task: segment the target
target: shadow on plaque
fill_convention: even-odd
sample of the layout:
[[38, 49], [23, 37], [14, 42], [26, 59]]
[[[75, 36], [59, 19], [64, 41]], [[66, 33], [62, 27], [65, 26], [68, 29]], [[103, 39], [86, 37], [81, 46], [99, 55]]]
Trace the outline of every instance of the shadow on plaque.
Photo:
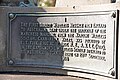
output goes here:
[[37, 23], [37, 19], [39, 16], [35, 14], [14, 14], [16, 15], [14, 19], [10, 20], [10, 24], [11, 24], [10, 28], [11, 32], [11, 41], [10, 39], [11, 47], [9, 57], [14, 61], [14, 65], [11, 66], [22, 66], [39, 67], [55, 68], [59, 68], [59, 69], [63, 68], [64, 63], [63, 60], [64, 50], [63, 52], [63, 47], [60, 43], [58, 39], [59, 38], [54, 37], [48, 30], [48, 29], [43, 26], [40, 26], [38, 22]]

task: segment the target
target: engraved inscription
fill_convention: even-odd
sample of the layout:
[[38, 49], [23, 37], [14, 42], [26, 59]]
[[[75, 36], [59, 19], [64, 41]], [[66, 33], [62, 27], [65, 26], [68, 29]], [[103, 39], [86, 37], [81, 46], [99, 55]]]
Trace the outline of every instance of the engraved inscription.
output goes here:
[[[62, 16], [52, 17], [40, 17], [36, 20], [40, 23], [38, 24], [52, 24], [52, 27], [50, 28], [46, 27], [46, 28], [51, 35], [56, 35], [53, 37], [58, 40], [63, 47], [64, 55], [63, 54], [63, 59], [64, 65], [63, 65], [65, 69], [69, 69], [76, 70], [76, 68], [78, 68], [77, 70], [82, 70], [80, 69], [89, 70], [87, 71], [91, 70], [99, 73], [100, 72], [106, 74], [108, 74], [109, 70], [115, 66], [112, 66], [116, 64], [114, 63], [115, 51], [114, 53], [115, 45], [115, 32], [116, 22], [115, 24], [116, 18], [111, 18], [111, 13], [107, 13], [96, 15], [83, 15], [77, 16], [73, 14], [72, 16], [66, 16], [68, 15], [61, 17]], [[65, 18], [67, 18], [66, 21], [65, 20], [64, 22]]]
[[[36, 22], [37, 23], [31, 23], [27, 22], [29, 23], [20, 22], [19, 32], [20, 40], [20, 49], [21, 59], [31, 58], [32, 59], [36, 59], [36, 56], [40, 56], [40, 60], [44, 58], [46, 59], [47, 61], [47, 58], [45, 58], [46, 56], [50, 57], [50, 56], [55, 58], [53, 59], [57, 59], [54, 57], [60, 56], [60, 61], [62, 61], [62, 57], [61, 57], [63, 54], [62, 55], [63, 51], [63, 47], [58, 45], [60, 45], [60, 44], [54, 37], [54, 35], [49, 34], [48, 30], [45, 28], [50, 28], [54, 25], [52, 24], [40, 24]], [[58, 58], [58, 62], [61, 63], [63, 62], [59, 62], [59, 59]], [[43, 58], [41, 58], [42, 56]], [[47, 62], [49, 62], [48, 60]]]
[[81, 71], [94, 72], [98, 74], [100, 73], [108, 75], [110, 70], [115, 68], [115, 57], [116, 51], [115, 53], [116, 36], [115, 38], [116, 32], [116, 18], [112, 18], [111, 16], [111, 12], [106, 12], [102, 13], [98, 12], [97, 15], [94, 13], [85, 13], [85, 15], [79, 14], [81, 13], [76, 13], [77, 15], [71, 13], [70, 15], [64, 14], [53, 14], [44, 16], [37, 14], [36, 15], [36, 16], [31, 15], [27, 16], [16, 14], [16, 18], [11, 20], [10, 18], [10, 47], [11, 45], [10, 51], [9, 58], [14, 61], [14, 65], [17, 66], [25, 66], [40, 67], [61, 68], [61, 69], [74, 70]]
[[[83, 58], [94, 59], [99, 60], [106, 61], [106, 30], [107, 24], [100, 24], [96, 23], [92, 24], [81, 24], [77, 23], [79, 24], [69, 23], [70, 24], [63, 23], [65, 24], [52, 23], [51, 25], [53, 26], [49, 27], [46, 26], [48, 31], [52, 34], [54, 34], [54, 36], [55, 37], [59, 39], [59, 41], [63, 46], [64, 56], [65, 58], [67, 57], [68, 59], [67, 60], [65, 59], [65, 61], [70, 61], [69, 56], [70, 55], [72, 54], [74, 58], [77, 57]], [[49, 25], [48, 23], [47, 25]], [[53, 33], [57, 33], [55, 34]]]

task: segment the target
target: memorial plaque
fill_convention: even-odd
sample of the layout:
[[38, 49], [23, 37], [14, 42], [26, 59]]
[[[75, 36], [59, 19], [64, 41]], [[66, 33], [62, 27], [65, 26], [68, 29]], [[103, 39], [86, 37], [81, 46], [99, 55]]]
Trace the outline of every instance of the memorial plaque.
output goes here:
[[9, 19], [8, 44], [8, 65], [11, 66], [21, 66], [40, 67], [57, 68], [62, 69], [79, 71], [101, 75], [107, 76], [110, 77], [115, 78], [117, 74], [116, 70], [117, 48], [117, 43], [116, 45], [117, 39], [117, 11], [102, 11], [100, 12], [90, 12], [82, 13], [78, 12], [70, 13], [9, 13], [8, 15]]

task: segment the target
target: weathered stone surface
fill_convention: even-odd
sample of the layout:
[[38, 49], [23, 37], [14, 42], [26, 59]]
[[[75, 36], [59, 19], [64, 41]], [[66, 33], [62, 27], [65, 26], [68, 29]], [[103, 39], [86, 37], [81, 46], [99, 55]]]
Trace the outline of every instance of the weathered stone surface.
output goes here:
[[3, 74], [5, 75], [1, 74], [0, 76], [0, 80], [87, 80], [89, 79], [84, 79], [76, 77], [64, 76], [59, 76], [49, 75], [51, 76], [45, 75], [17, 75]]
[[[1, 23], [0, 27], [1, 35], [2, 38], [0, 38], [1, 40], [1, 44], [3, 45], [0, 45], [1, 46], [0, 57], [1, 55], [0, 62], [0, 71], [19, 71], [23, 72], [21, 71], [28, 72], [44, 72], [53, 73], [60, 74], [73, 75], [79, 76], [86, 77], [94, 79], [105, 80], [113, 80], [110, 78], [104, 77], [102, 76], [87, 74], [79, 72], [70, 73], [68, 73], [73, 71], [69, 71], [57, 69], [39, 68], [23, 67], [16, 67], [6, 66], [6, 61], [7, 63], [6, 56], [7, 50], [6, 52], [7, 47], [6, 43], [7, 41], [7, 37], [6, 33], [7, 35], [7, 29], [9, 25], [8, 22], [7, 18], [8, 20], [8, 13], [13, 12], [17, 13], [21, 13], [26, 12], [26, 13], [33, 12], [37, 12], [37, 13], [41, 11], [42, 12], [48, 12], [46, 11], [58, 13], [59, 12], [75, 12], [73, 11], [79, 12], [77, 11], [84, 12], [95, 11], [99, 11], [114, 10], [119, 9], [119, 4], [110, 4], [108, 5], [104, 5], [98, 6], [100, 5], [89, 6], [85, 6], [75, 7], [74, 9], [70, 7], [61, 8], [57, 7], [59, 8], [44, 8], [46, 9], [40, 8], [16, 8], [6, 7], [2, 7], [0, 8], [0, 12], [1, 14], [0, 15], [3, 17], [0, 17], [0, 25]], [[118, 65], [118, 69], [120, 65], [120, 64], [119, 62]], [[119, 57], [120, 59], [120, 55], [118, 55]], [[120, 68], [119, 71], [120, 73]], [[6, 77], [5, 75], [4, 77]], [[2, 80], [1, 78], [0, 80]], [[119, 36], [120, 38], [120, 35]]]

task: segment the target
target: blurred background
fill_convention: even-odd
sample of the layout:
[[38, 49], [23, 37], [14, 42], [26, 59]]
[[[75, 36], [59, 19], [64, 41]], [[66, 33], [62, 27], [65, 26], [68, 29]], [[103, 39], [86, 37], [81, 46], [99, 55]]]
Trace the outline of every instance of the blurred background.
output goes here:
[[38, 0], [38, 6], [41, 7], [39, 6], [50, 7], [54, 7], [55, 5], [56, 0]]
[[[56, 0], [0, 0], [0, 6], [25, 6], [23, 7], [34, 6], [32, 5], [30, 4], [34, 4], [39, 7], [54, 7], [56, 2]], [[24, 2], [24, 3], [23, 4], [23, 2]]]

